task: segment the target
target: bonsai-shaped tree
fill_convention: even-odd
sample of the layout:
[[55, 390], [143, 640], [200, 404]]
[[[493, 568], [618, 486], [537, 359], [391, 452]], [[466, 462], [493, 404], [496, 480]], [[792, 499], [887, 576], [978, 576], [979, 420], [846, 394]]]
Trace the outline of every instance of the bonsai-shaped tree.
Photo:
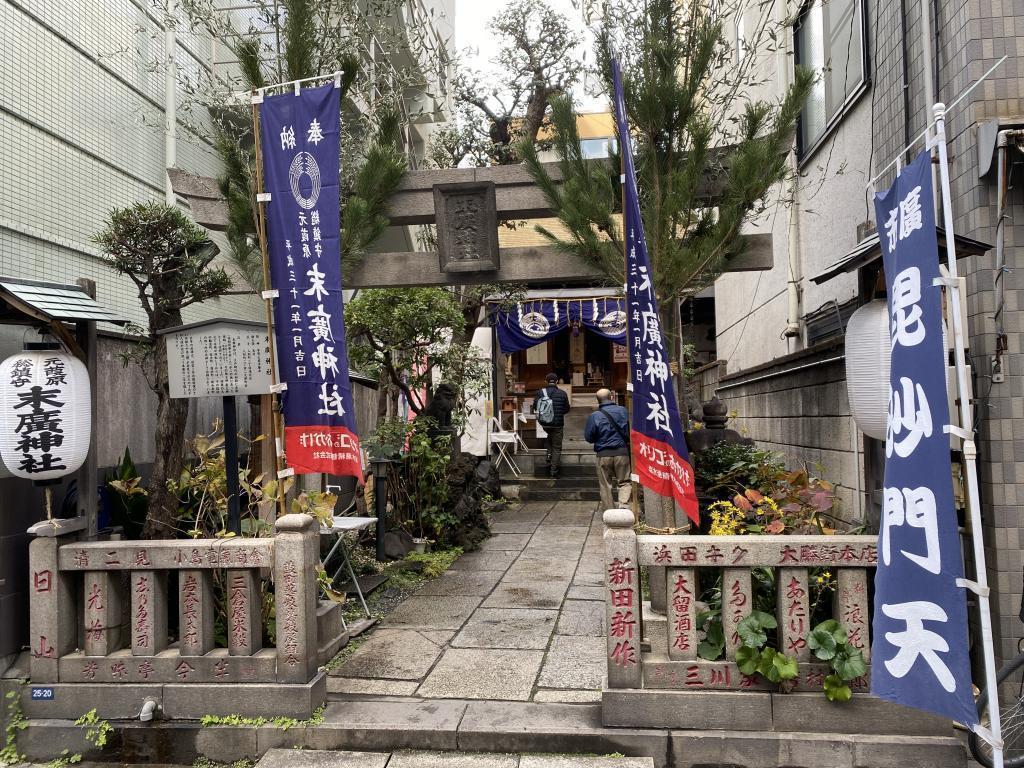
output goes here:
[[[749, 93], [757, 85], [758, 57], [752, 54], [737, 66], [734, 50], [723, 37], [722, 18], [763, 7], [743, 0], [677, 2], [673, 0], [623, 0], [606, 12], [596, 51], [607, 93], [611, 94], [611, 50], [615, 47], [622, 63], [626, 107], [637, 170], [640, 204], [656, 289], [672, 361], [678, 365], [680, 358], [676, 319], [679, 301], [712, 283], [743, 247], [742, 225], [761, 211], [772, 187], [787, 178], [795, 125], [814, 78], [811, 72], [798, 68], [791, 86], [778, 103], [755, 99]], [[564, 240], [541, 226], [537, 230], [554, 245], [601, 269], [613, 284], [624, 284], [623, 232], [615, 210], [621, 210], [618, 156], [609, 164], [587, 162], [582, 155], [572, 101], [564, 95], [551, 100], [556, 152], [565, 182], [558, 186], [540, 161], [533, 143], [521, 144], [524, 161], [569, 234]], [[747, 43], [760, 55], [777, 44], [784, 31], [761, 15], [758, 28]], [[709, 180], [715, 188], [714, 200], [706, 195]]]
[[168, 488], [167, 481], [180, 477], [185, 461], [185, 434], [189, 403], [188, 399], [170, 399], [166, 339], [159, 332], [182, 324], [182, 310], [189, 305], [221, 295], [231, 287], [231, 279], [223, 269], [211, 265], [219, 250], [203, 230], [179, 209], [151, 201], [111, 211], [105, 230], [94, 236], [108, 264], [135, 284], [140, 302], [147, 316], [147, 327], [138, 330], [143, 341], [142, 352], [135, 356], [157, 398], [157, 424], [155, 436], [155, 458], [148, 486], [149, 508], [143, 534], [147, 538], [173, 538], [179, 501]]

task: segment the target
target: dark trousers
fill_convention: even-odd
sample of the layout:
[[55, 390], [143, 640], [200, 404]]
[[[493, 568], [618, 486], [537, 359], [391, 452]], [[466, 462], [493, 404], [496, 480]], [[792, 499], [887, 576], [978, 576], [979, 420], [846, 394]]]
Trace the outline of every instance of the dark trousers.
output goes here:
[[547, 434], [546, 443], [546, 448], [549, 465], [551, 469], [559, 469], [563, 443], [564, 427], [543, 427]]

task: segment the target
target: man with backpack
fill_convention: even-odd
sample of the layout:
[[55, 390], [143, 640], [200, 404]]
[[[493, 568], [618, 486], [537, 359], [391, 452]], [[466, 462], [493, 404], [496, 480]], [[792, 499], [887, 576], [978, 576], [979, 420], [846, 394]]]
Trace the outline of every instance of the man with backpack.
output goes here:
[[550, 476], [554, 478], [559, 476], [564, 430], [564, 419], [570, 408], [569, 399], [565, 392], [557, 387], [558, 377], [556, 373], [549, 373], [546, 378], [546, 386], [537, 392], [535, 399], [535, 408], [538, 422], [546, 433], [546, 447]]
[[611, 390], [603, 388], [596, 393], [599, 408], [589, 416], [585, 429], [585, 439], [594, 446], [597, 457], [597, 468], [602, 506], [602, 512], [611, 508], [629, 508], [631, 496], [629, 427], [627, 409], [612, 402]]

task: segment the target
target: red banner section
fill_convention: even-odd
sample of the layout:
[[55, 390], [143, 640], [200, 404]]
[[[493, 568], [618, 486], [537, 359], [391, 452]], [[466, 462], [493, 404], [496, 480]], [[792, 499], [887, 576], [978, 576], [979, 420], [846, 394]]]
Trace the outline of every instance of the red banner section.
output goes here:
[[699, 524], [699, 509], [695, 489], [693, 471], [689, 462], [685, 459], [680, 457], [670, 444], [653, 439], [636, 430], [631, 430], [631, 439], [634, 470], [643, 486], [661, 495], [672, 497], [692, 521]]
[[326, 473], [336, 475], [361, 477], [361, 464], [358, 438], [347, 427], [337, 426], [310, 426], [285, 427], [285, 450], [289, 464], [298, 474], [315, 473]]

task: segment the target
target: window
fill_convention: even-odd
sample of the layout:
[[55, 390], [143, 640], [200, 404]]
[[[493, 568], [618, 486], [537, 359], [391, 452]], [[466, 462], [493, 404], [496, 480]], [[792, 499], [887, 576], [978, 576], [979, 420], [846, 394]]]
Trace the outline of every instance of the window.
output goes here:
[[838, 122], [847, 106], [862, 92], [867, 80], [863, 0], [813, 0], [805, 8], [795, 29], [796, 59], [798, 64], [812, 68], [819, 76], [812, 89], [801, 115], [799, 145], [801, 155], [806, 155], [815, 148], [832, 126]]
[[580, 143], [582, 155], [584, 159], [604, 159], [609, 157], [612, 150], [615, 146], [615, 138], [593, 138], [591, 139], [582, 139]]

